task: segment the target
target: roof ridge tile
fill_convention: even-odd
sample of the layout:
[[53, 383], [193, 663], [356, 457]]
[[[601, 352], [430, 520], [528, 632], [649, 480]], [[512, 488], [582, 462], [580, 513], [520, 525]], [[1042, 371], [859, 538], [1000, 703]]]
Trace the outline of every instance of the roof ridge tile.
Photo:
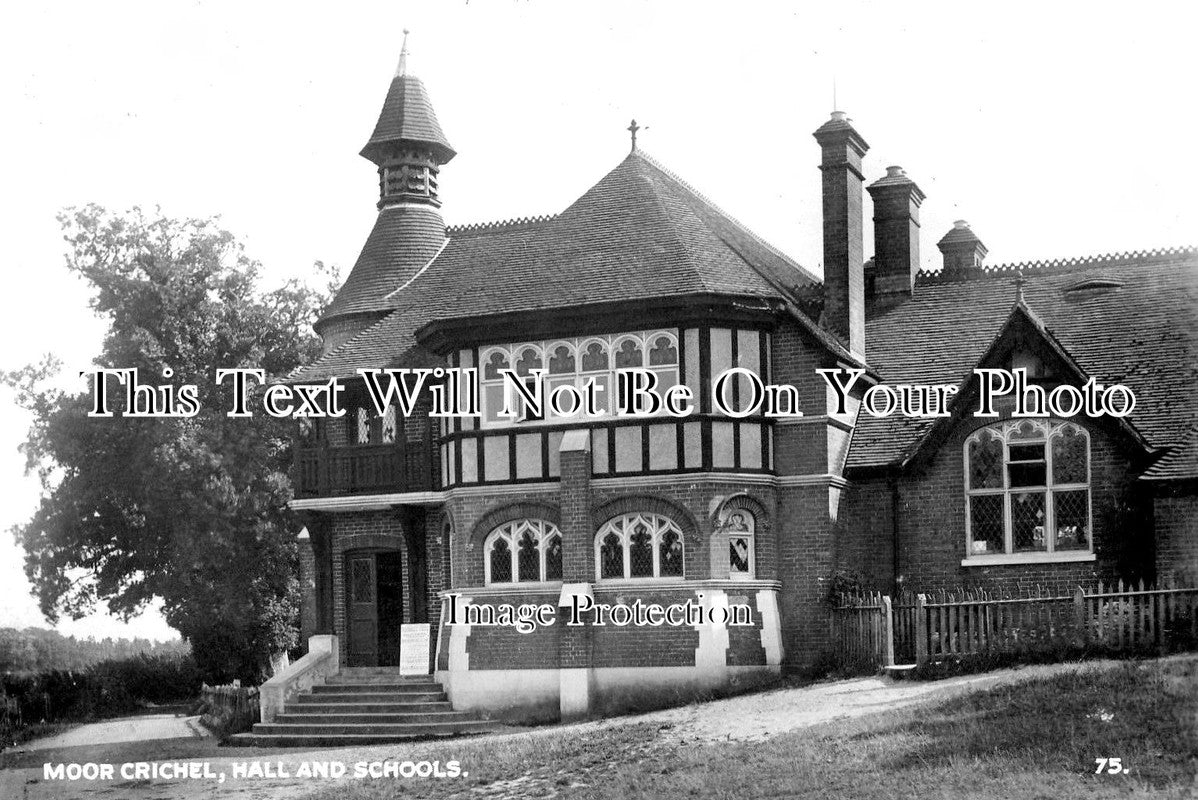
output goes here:
[[954, 283], [969, 280], [978, 280], [1006, 275], [1018, 271], [1031, 271], [1042, 272], [1065, 271], [1082, 267], [1091, 267], [1138, 261], [1147, 262], [1194, 256], [1198, 256], [1198, 246], [1189, 245], [1091, 255], [1027, 261], [983, 266], [976, 270], [959, 271], [946, 275], [943, 270], [931, 270], [921, 269], [916, 276], [916, 284], [931, 284]]
[[560, 215], [559, 213], [517, 217], [500, 220], [458, 224], [446, 227], [446, 234], [457, 234], [486, 232], [494, 230], [506, 230], [518, 227], [545, 223], [555, 219]]

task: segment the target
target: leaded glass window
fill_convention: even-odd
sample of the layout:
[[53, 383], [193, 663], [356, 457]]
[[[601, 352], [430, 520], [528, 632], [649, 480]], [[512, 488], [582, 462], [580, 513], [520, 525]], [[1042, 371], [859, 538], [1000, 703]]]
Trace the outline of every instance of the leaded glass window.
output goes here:
[[1088, 460], [1087, 455], [1088, 443], [1086, 437], [1075, 428], [1064, 428], [1052, 437], [1053, 474], [1054, 484], [1079, 484], [1088, 482]]
[[552, 581], [561, 579], [561, 535], [557, 527], [548, 521], [536, 519], [522, 519], [505, 523], [489, 533], [485, 540], [485, 579], [487, 584]]
[[967, 509], [967, 557], [1011, 555], [1016, 560], [1023, 555], [1074, 551], [1093, 551], [1089, 480], [1089, 436], [1085, 429], [1076, 424], [1039, 420], [1018, 420], [994, 425], [978, 430], [967, 439], [964, 447]]
[[727, 540], [728, 562], [728, 577], [752, 577], [755, 567], [754, 563], [755, 553], [755, 517], [745, 509], [735, 509], [727, 514], [717, 529], [717, 534], [723, 534]]
[[582, 356], [582, 371], [587, 372], [602, 371], [606, 371], [610, 368], [608, 356], [608, 350], [605, 344], [597, 341], [593, 341], [585, 345], [585, 349]]
[[[530, 391], [535, 393], [537, 380], [544, 382], [543, 395], [546, 400], [554, 389], [569, 385], [583, 391], [588, 383], [596, 386], [596, 410], [601, 416], [610, 413], [619, 371], [632, 368], [651, 370], [657, 379], [656, 390], [660, 395], [681, 382], [678, 335], [674, 330], [652, 331], [490, 346], [480, 351], [483, 426], [488, 427], [579, 419], [579, 410], [566, 398], [562, 416], [554, 417], [546, 407], [544, 417], [531, 415], [514, 387], [504, 380], [501, 370], [512, 369]], [[510, 418], [500, 415], [506, 404], [516, 415]], [[545, 370], [543, 375], [533, 377], [533, 370]]]
[[678, 355], [677, 348], [671, 337], [661, 336], [654, 340], [650, 352], [649, 362], [650, 366], [672, 365], [678, 363]]
[[629, 514], [611, 519], [602, 526], [596, 536], [596, 569], [599, 579], [684, 577], [684, 549], [682, 532], [674, 522], [663, 516], [651, 514]]
[[509, 358], [505, 352], [496, 350], [490, 353], [486, 359], [483, 378], [488, 379], [500, 379], [501, 375], [499, 370], [510, 368]]
[[660, 572], [661, 576], [681, 577], [683, 573], [682, 544], [682, 539], [680, 534], [673, 530], [667, 530], [660, 536], [658, 544]]
[[653, 539], [645, 522], [639, 519], [633, 526], [628, 546], [631, 577], [652, 577], [654, 573], [654, 564]]
[[359, 406], [356, 411], [356, 443], [361, 444], [366, 444], [370, 443], [370, 432], [371, 422], [369, 413], [367, 409]]
[[518, 578], [521, 582], [530, 581], [537, 581], [541, 579], [540, 551], [539, 537], [535, 537], [527, 528], [519, 537], [518, 541], [519, 553], [519, 563]]
[[624, 549], [622, 537], [616, 533], [612, 532], [603, 537], [600, 547], [600, 578], [624, 578]]
[[969, 481], [971, 487], [979, 489], [988, 488], [1001, 488], [1003, 484], [1002, 472], [1004, 445], [1000, 434], [989, 429], [985, 429], [980, 433], [969, 442], [969, 455], [968, 460], [970, 467]]
[[543, 360], [537, 348], [529, 347], [522, 352], [516, 363], [516, 373], [522, 377], [530, 375], [532, 369], [541, 369], [543, 366]]
[[488, 548], [488, 560], [489, 572], [487, 583], [501, 582], [505, 583], [512, 582], [512, 567], [511, 546], [507, 537], [497, 537]]
[[549, 360], [549, 373], [553, 375], [574, 373], [576, 364], [572, 349], [568, 345], [562, 344], [556, 346], [552, 351], [552, 355]]
[[562, 579], [562, 543], [560, 534], [555, 533], [548, 536], [545, 546], [545, 581], [557, 581]]
[[615, 355], [616, 368], [628, 368], [632, 367], [639, 368], [644, 366], [643, 354], [641, 345], [638, 341], [631, 339], [626, 339], [620, 343]]
[[382, 418], [381, 433], [381, 438], [383, 443], [395, 443], [397, 436], [397, 427], [396, 408], [392, 405], [388, 405]]

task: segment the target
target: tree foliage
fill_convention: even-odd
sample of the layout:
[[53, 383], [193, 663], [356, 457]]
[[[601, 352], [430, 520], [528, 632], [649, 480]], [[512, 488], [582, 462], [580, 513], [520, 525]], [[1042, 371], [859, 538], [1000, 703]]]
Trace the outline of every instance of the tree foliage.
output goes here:
[[215, 382], [217, 368], [255, 367], [278, 379], [316, 355], [319, 345], [309, 326], [328, 294], [294, 281], [270, 292], [258, 289], [260, 265], [246, 256], [240, 243], [213, 220], [172, 219], [135, 210], [121, 216], [90, 205], [60, 214], [67, 244], [67, 266], [93, 287], [92, 308], [109, 323], [96, 366], [138, 369], [142, 384], [196, 384], [201, 411], [191, 418], [139, 418], [122, 415], [124, 390], [114, 386], [114, 418], [88, 418], [89, 391], [60, 391], [48, 385], [60, 366], [53, 359], [3, 376], [34, 418], [23, 451], [43, 482], [43, 500], [30, 522], [13, 530], [26, 555], [25, 568], [46, 618], [85, 615], [101, 600], [114, 614], [130, 616], [160, 597], [167, 622], [188, 639], [209, 679], [256, 678], [272, 653], [293, 646], [298, 603], [294, 522], [288, 514], [291, 425], [260, 413], [250, 418], [227, 418], [232, 387]]
[[132, 639], [107, 637], [102, 639], [65, 636], [53, 630], [35, 627], [20, 628], [0, 628], [0, 674], [33, 674], [57, 670], [77, 671], [104, 661], [128, 660], [138, 656], [155, 657], [159, 656], [178, 657], [190, 654], [190, 646], [178, 639], [160, 642], [138, 637]]

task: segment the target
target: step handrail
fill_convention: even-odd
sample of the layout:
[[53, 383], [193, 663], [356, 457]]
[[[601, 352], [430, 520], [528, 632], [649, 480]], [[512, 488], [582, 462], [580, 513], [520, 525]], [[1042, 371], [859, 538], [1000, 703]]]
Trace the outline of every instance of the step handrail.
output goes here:
[[308, 653], [261, 685], [259, 697], [261, 723], [271, 723], [282, 710], [286, 702], [300, 692], [308, 690], [317, 682], [337, 673], [340, 667], [338, 641], [336, 635], [316, 635], [309, 638]]

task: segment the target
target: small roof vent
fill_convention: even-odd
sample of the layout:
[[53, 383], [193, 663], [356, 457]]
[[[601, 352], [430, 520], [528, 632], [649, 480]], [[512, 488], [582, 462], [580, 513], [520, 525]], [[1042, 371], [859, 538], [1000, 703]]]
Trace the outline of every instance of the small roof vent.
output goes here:
[[1083, 293], [1092, 293], [1117, 290], [1123, 287], [1123, 282], [1118, 280], [1105, 278], [1096, 278], [1081, 281], [1064, 288], [1064, 292], [1068, 295]]

